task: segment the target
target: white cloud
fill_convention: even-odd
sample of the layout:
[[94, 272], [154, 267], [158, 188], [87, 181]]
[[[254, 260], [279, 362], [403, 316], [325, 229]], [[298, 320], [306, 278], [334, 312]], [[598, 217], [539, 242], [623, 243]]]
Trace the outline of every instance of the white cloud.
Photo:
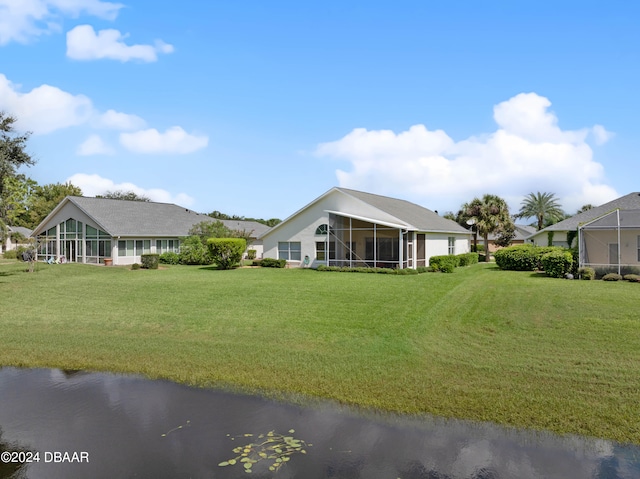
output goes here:
[[122, 4], [97, 0], [0, 0], [0, 46], [13, 41], [24, 43], [38, 36], [60, 30], [61, 21], [63, 16], [77, 17], [83, 14], [89, 15], [109, 20], [114, 20], [123, 6]]
[[81, 188], [83, 195], [88, 196], [102, 195], [108, 191], [132, 191], [138, 195], [145, 196], [156, 202], [174, 203], [183, 206], [188, 207], [195, 203], [195, 199], [185, 193], [172, 194], [166, 190], [154, 188], [155, 189], [145, 189], [129, 182], [117, 183], [107, 178], [104, 178], [96, 174], [90, 174], [78, 173], [73, 175], [65, 180]]
[[52, 86], [46, 84], [35, 88], [27, 93], [20, 93], [17, 86], [11, 83], [4, 75], [0, 73], [0, 109], [17, 117], [17, 126], [21, 129], [32, 131], [37, 134], [49, 133], [55, 130], [85, 123], [93, 116], [93, 108], [91, 100], [83, 95], [74, 95]]
[[534, 93], [518, 95], [494, 107], [494, 118], [499, 128], [493, 133], [456, 142], [441, 130], [430, 131], [423, 125], [415, 125], [406, 132], [354, 130], [341, 139], [319, 145], [315, 154], [345, 160], [350, 163], [350, 171], [337, 170], [336, 175], [341, 186], [360, 189], [412, 199], [428, 207], [455, 210], [464, 202], [485, 193], [499, 194], [509, 202], [512, 210], [517, 211], [521, 200], [528, 192], [545, 191], [556, 193], [567, 211], [576, 210], [585, 203], [600, 204], [618, 196], [615, 190], [605, 184], [604, 168], [593, 160], [593, 150], [585, 140], [592, 133], [596, 143], [604, 142], [612, 135], [599, 125], [575, 131], [561, 130], [556, 115], [549, 110], [549, 100]]
[[111, 109], [98, 117], [97, 125], [107, 128], [121, 130], [135, 130], [144, 127], [146, 123], [143, 119], [135, 115], [122, 113]]
[[100, 30], [97, 34], [91, 25], [80, 25], [67, 32], [67, 56], [72, 59], [81, 60], [112, 59], [124, 62], [132, 60], [140, 60], [146, 62], [152, 62], [157, 61], [157, 53], [173, 53], [173, 46], [158, 40], [155, 45], [126, 45], [124, 41], [128, 35], [123, 35], [120, 31], [113, 29]]
[[132, 133], [120, 133], [120, 143], [129, 150], [137, 153], [152, 154], [184, 154], [191, 153], [206, 147], [208, 144], [208, 137], [188, 134], [185, 130], [178, 126], [175, 126], [168, 129], [163, 133], [153, 128]]
[[105, 144], [101, 137], [95, 134], [91, 134], [77, 149], [76, 154], [80, 156], [105, 155], [110, 155], [114, 153], [114, 149]]

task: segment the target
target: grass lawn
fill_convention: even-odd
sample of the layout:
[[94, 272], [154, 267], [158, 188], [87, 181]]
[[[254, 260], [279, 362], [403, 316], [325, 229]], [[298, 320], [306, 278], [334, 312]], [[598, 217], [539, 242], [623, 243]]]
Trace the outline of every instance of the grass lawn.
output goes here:
[[331, 398], [344, 403], [408, 413], [425, 413], [606, 438], [640, 444], [640, 283], [558, 280], [527, 272], [502, 272], [493, 265], [478, 265], [447, 274], [431, 273], [413, 276], [317, 272], [308, 270], [248, 269], [220, 271], [199, 267], [176, 266], [154, 271], [74, 264], [37, 266], [36, 273], [26, 274], [24, 263], [0, 262], [0, 365], [52, 367], [138, 373], [199, 386], [230, 386], [271, 395], [288, 394]]

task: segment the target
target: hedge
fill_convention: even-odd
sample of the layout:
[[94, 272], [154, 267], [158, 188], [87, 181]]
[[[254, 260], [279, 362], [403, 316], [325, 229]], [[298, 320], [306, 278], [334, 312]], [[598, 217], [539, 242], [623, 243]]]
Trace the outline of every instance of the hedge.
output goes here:
[[543, 255], [555, 251], [567, 251], [563, 248], [559, 247], [540, 247], [532, 245], [516, 245], [509, 247], [500, 249], [495, 252], [494, 256], [497, 266], [501, 269], [505, 270], [528, 271], [533, 271], [537, 269], [542, 269], [541, 259]]
[[239, 263], [246, 248], [246, 240], [242, 238], [209, 238], [207, 241], [208, 248], [212, 259], [221, 269], [231, 269]]
[[552, 251], [543, 255], [540, 260], [545, 273], [549, 276], [557, 278], [562, 278], [571, 271], [573, 263], [573, 258], [571, 252], [559, 250], [560, 251]]

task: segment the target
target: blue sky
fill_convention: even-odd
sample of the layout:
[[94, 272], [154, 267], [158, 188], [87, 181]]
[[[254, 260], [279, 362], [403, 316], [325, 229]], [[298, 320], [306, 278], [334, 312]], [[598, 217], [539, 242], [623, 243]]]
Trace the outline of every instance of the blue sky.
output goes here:
[[333, 186], [342, 186], [410, 200], [442, 213], [487, 192], [505, 197], [514, 213], [528, 192], [554, 192], [570, 214], [586, 203], [599, 204], [639, 189], [640, 112], [640, 3], [624, 1], [407, 1], [239, 2], [186, 0], [179, 2], [72, 0], [0, 0], [0, 109], [19, 118], [21, 129], [33, 131], [28, 150], [39, 162], [25, 172], [41, 184], [72, 181], [88, 196], [123, 188], [206, 213], [215, 210], [244, 216], [285, 218]]

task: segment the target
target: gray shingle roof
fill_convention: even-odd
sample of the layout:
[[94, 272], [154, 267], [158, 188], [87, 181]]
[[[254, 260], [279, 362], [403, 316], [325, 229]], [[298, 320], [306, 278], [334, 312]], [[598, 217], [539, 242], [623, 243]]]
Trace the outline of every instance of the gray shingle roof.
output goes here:
[[[193, 225], [205, 221], [215, 221], [215, 219], [174, 204], [150, 202], [132, 201], [86, 197], [68, 197], [68, 200], [92, 218], [105, 231], [113, 236], [126, 236], [151, 237], [164, 236], [173, 237], [186, 236]], [[260, 232], [269, 228], [259, 223], [251, 221], [241, 221], [221, 220], [228, 228], [253, 231], [252, 237], [256, 237]]]
[[9, 232], [18, 233], [22, 234], [25, 238], [27, 238], [31, 235], [32, 231], [32, 230], [25, 227], [17, 226], [8, 226], [8, 228]]
[[579, 226], [595, 219], [616, 209], [629, 210], [640, 209], [640, 192], [635, 192], [624, 196], [571, 217], [541, 230], [533, 234], [538, 234], [549, 231], [568, 231], [577, 230]]
[[428, 209], [405, 200], [397, 199], [344, 188], [335, 188], [346, 194], [356, 198], [376, 208], [397, 218], [408, 225], [414, 227], [417, 231], [434, 232], [451, 232], [468, 233], [470, 232], [453, 221], [440, 216], [436, 213]]

